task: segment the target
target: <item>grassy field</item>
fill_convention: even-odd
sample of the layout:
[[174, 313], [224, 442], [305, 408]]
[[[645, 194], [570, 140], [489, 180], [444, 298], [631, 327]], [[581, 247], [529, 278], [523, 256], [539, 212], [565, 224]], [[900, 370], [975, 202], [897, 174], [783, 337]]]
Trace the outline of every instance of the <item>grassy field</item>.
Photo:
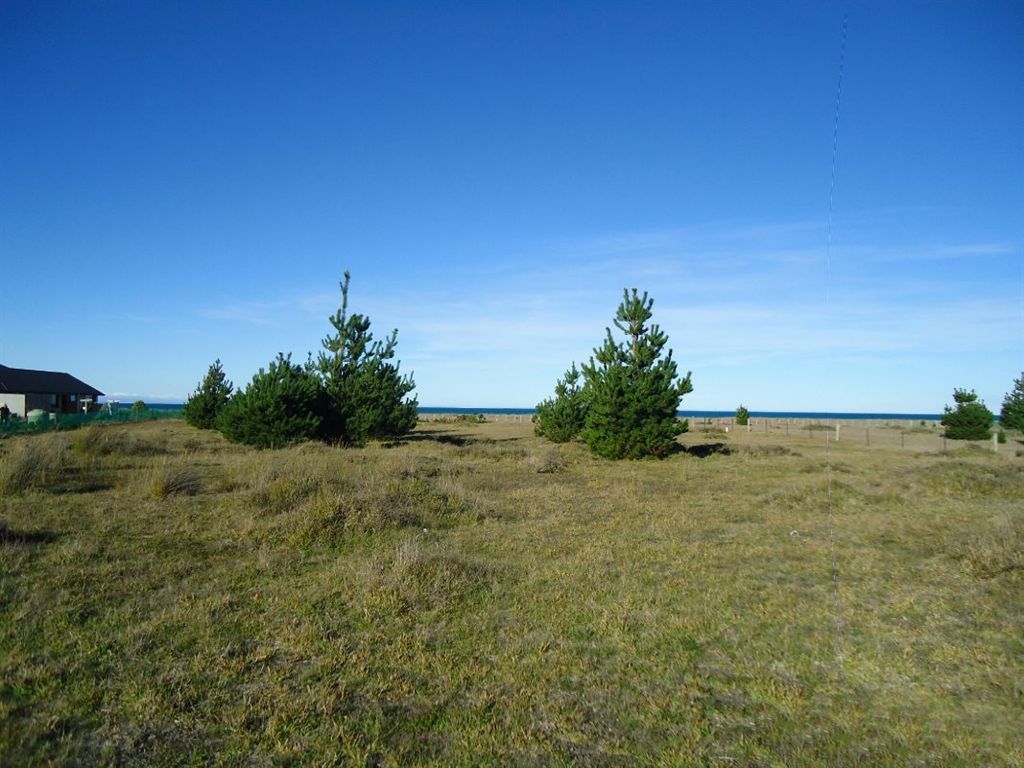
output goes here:
[[400, 444], [345, 450], [314, 444], [258, 453], [169, 421], [0, 440], [0, 765], [318, 765], [1015, 766], [1024, 764], [1024, 462], [1010, 442], [999, 455], [973, 448], [942, 455], [841, 443], [831, 446], [839, 611], [833, 598], [824, 443], [778, 433], [695, 431], [682, 437], [688, 450], [661, 462], [605, 463], [577, 445], [553, 446], [532, 436], [529, 423], [450, 424], [433, 420]]

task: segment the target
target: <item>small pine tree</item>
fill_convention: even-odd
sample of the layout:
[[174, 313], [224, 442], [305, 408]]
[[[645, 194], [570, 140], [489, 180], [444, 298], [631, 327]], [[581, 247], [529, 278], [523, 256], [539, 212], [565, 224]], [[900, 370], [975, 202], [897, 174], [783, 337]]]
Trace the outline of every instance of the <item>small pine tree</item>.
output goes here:
[[364, 444], [368, 439], [398, 436], [413, 430], [417, 421], [417, 398], [405, 399], [416, 388], [412, 376], [401, 376], [398, 362], [392, 363], [397, 342], [397, 328], [384, 341], [374, 341], [368, 317], [357, 313], [348, 314], [348, 293], [350, 274], [347, 270], [341, 283], [342, 307], [329, 319], [336, 333], [323, 339], [324, 351], [319, 354], [318, 367], [325, 395], [325, 410], [320, 433], [326, 439], [353, 445]]
[[322, 394], [319, 380], [309, 365], [305, 367], [291, 363], [291, 355], [279, 354], [265, 370], [261, 367], [244, 390], [233, 396], [218, 415], [217, 426], [227, 439], [261, 448], [279, 448], [293, 442], [314, 437], [317, 433], [321, 419], [319, 415], [322, 408]]
[[1014, 429], [1024, 431], [1024, 371], [1022, 371], [1021, 377], [1014, 380], [1014, 387], [1012, 391], [1007, 393], [1003, 401], [1000, 414], [1001, 424], [1004, 428]]
[[736, 409], [735, 420], [736, 425], [741, 426], [747, 426], [749, 419], [749, 410], [742, 404]]
[[668, 339], [657, 325], [646, 326], [652, 315], [653, 300], [645, 292], [641, 298], [634, 288], [631, 294], [626, 289], [613, 324], [628, 337], [624, 343], [616, 343], [609, 327], [604, 345], [594, 350], [594, 356], [582, 368], [588, 395], [589, 409], [581, 436], [595, 454], [612, 459], [624, 458], [663, 457], [676, 448], [676, 436], [687, 428], [676, 417], [681, 397], [692, 391], [691, 373], [677, 379], [677, 367], [670, 350], [661, 356]]
[[556, 384], [554, 398], [547, 398], [536, 406], [536, 412], [532, 418], [535, 425], [535, 433], [557, 443], [563, 443], [574, 439], [579, 435], [584, 426], [588, 409], [584, 387], [580, 379], [580, 372], [574, 364]]
[[218, 358], [209, 368], [204, 378], [198, 385], [194, 393], [190, 395], [183, 409], [183, 416], [188, 423], [200, 429], [212, 429], [216, 427], [217, 416], [229, 401], [233, 391], [233, 383], [227, 380], [220, 361]]
[[955, 389], [953, 395], [956, 406], [954, 410], [946, 405], [944, 415], [941, 420], [941, 424], [945, 427], [945, 437], [952, 439], [977, 440], [988, 439], [991, 435], [991, 427], [993, 420], [993, 415], [976, 394], [973, 390]]

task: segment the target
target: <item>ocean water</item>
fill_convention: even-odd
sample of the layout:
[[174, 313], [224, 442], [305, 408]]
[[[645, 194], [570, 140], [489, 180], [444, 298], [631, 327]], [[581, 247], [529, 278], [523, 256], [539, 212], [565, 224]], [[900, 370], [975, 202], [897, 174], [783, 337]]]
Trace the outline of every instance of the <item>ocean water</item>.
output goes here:
[[[806, 412], [794, 411], [775, 412], [771, 411], [750, 411], [750, 416], [756, 418], [830, 419], [899, 420], [940, 420], [941, 414], [891, 413]], [[476, 408], [454, 407], [419, 407], [419, 412], [427, 414], [519, 414], [524, 415], [534, 413], [534, 408]], [[676, 413], [679, 417], [698, 418], [723, 418], [735, 416], [735, 410], [683, 410]]]
[[[146, 409], [159, 410], [180, 410], [184, 407], [184, 403], [152, 403], [146, 402]], [[120, 410], [131, 410], [134, 401], [121, 400], [120, 403]], [[105, 404], [106, 401], [101, 401], [101, 405]]]
[[[871, 413], [779, 411], [749, 411], [752, 418], [830, 419], [857, 420], [917, 420], [936, 421], [941, 418], [941, 414], [901, 413]], [[534, 408], [470, 407], [426, 407], [420, 406], [418, 411], [425, 414], [475, 414], [479, 413], [487, 415], [528, 415], [534, 412]], [[689, 418], [726, 418], [736, 415], [734, 410], [682, 410], [676, 415]], [[183, 407], [183, 403], [147, 403], [147, 408], [159, 410], [177, 410]], [[122, 402], [121, 408], [131, 408], [131, 403]]]

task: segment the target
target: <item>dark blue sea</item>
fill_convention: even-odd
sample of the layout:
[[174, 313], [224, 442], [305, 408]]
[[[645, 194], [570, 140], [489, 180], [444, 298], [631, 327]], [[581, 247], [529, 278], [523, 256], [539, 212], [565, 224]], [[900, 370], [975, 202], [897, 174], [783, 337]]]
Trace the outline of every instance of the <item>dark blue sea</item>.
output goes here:
[[[750, 416], [758, 418], [829, 419], [900, 420], [937, 420], [941, 418], [941, 414], [895, 413], [801, 412], [793, 411], [777, 412], [769, 411], [750, 411]], [[529, 414], [534, 412], [534, 408], [476, 408], [454, 407], [420, 407], [418, 411], [428, 414]], [[735, 416], [735, 410], [684, 410], [677, 413], [680, 417], [697, 418], [721, 418]]]
[[[802, 412], [796, 411], [750, 411], [750, 416], [756, 418], [829, 419], [900, 420], [939, 420], [942, 414], [898, 413]], [[533, 408], [469, 407], [426, 407], [420, 406], [418, 411], [425, 414], [443, 414], [528, 415], [534, 412]], [[698, 418], [722, 418], [734, 416], [736, 411], [728, 410], [685, 410], [678, 412], [679, 417]], [[147, 403], [147, 408], [162, 410], [177, 410], [183, 407], [183, 403]], [[132, 407], [130, 403], [122, 402], [122, 407]]]

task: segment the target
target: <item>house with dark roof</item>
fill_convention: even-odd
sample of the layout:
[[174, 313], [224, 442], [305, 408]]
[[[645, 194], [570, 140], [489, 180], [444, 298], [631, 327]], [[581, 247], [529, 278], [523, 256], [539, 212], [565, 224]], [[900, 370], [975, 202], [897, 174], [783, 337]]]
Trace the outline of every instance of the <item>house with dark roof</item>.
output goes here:
[[104, 393], [67, 373], [14, 368], [0, 365], [0, 406], [6, 404], [12, 413], [24, 418], [29, 411], [39, 409], [52, 413], [74, 413], [89, 409], [96, 403], [96, 399]]

